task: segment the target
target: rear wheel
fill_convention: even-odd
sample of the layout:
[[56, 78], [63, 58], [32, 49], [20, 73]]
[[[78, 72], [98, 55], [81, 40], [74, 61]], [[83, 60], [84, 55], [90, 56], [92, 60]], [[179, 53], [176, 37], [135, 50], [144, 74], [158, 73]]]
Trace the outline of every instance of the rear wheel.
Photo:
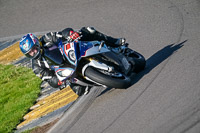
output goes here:
[[92, 80], [96, 82], [107, 86], [107, 87], [116, 88], [127, 88], [131, 85], [131, 81], [130, 78], [127, 77], [120, 73], [116, 72], [110, 72], [102, 70], [97, 69], [93, 67], [88, 67], [85, 71], [85, 76]]
[[135, 68], [134, 67], [134, 72], [138, 73], [139, 72], [143, 70], [144, 70], [144, 69], [146, 65], [146, 61], [144, 57], [144, 56], [139, 53], [128, 48], [128, 52], [126, 53], [127, 55], [125, 56], [128, 56], [130, 62], [133, 63]]

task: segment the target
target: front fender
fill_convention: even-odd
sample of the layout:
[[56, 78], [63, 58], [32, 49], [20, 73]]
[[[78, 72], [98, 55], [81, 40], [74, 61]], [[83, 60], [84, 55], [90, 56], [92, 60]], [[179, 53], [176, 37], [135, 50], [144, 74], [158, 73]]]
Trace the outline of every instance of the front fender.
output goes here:
[[82, 75], [85, 76], [85, 71], [87, 68], [87, 67], [91, 66], [95, 68], [108, 71], [112, 71], [113, 69], [113, 68], [103, 63], [99, 62], [95, 60], [90, 59], [90, 62], [83, 67], [82, 71]]

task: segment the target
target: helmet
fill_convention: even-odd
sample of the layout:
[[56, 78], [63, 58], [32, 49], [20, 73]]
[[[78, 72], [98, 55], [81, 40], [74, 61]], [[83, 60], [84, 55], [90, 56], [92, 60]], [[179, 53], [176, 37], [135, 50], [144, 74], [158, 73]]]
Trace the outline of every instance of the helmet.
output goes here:
[[21, 41], [20, 39], [20, 43], [19, 45], [22, 52], [26, 57], [33, 59], [38, 59], [41, 55], [42, 51], [41, 46], [41, 41], [34, 35], [30, 33], [22, 37]]

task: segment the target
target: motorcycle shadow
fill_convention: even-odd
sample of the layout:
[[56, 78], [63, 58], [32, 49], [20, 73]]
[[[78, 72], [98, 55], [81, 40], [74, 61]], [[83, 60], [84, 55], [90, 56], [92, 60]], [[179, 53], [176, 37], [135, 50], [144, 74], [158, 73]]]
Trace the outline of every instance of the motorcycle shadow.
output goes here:
[[[131, 84], [130, 87], [126, 88], [127, 89], [129, 88], [139, 81], [142, 77], [149, 73], [157, 66], [167, 59], [181, 48], [183, 47], [185, 42], [187, 42], [187, 40], [184, 41], [178, 44], [171, 44], [166, 46], [160, 50], [158, 51], [146, 60], [146, 66], [144, 70], [140, 72], [135, 75]], [[113, 88], [107, 88], [98, 96], [100, 96], [107, 92], [111, 90]], [[144, 90], [145, 91], [148, 87]]]

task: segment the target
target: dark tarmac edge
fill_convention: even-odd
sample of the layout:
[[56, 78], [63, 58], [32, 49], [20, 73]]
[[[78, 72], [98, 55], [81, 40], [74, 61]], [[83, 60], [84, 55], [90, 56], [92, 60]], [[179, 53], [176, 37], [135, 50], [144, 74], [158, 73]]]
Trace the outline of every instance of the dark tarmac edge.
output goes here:
[[[67, 110], [60, 120], [46, 133], [53, 133], [59, 130], [59, 133], [65, 133], [72, 128], [74, 124], [78, 121], [89, 108], [92, 104], [93, 102], [105, 88], [104, 88], [100, 86], [95, 86], [91, 88], [90, 92], [86, 95], [84, 95], [78, 98], [69, 110]], [[62, 124], [66, 125], [64, 127], [60, 126], [58, 128], [58, 125], [62, 125]]]

